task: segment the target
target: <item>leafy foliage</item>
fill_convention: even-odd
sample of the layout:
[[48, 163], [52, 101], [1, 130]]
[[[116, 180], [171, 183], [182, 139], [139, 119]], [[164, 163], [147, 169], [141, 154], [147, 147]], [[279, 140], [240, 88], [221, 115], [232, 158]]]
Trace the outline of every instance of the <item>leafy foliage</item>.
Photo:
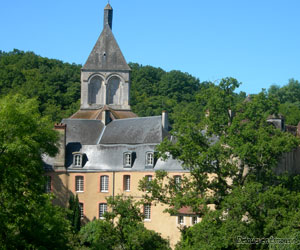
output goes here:
[[94, 220], [85, 225], [80, 231], [79, 235], [81, 242], [82, 245], [88, 249], [108, 250], [112, 250], [115, 249], [116, 242], [118, 241], [117, 234], [117, 233], [112, 223], [105, 220]]
[[81, 218], [79, 202], [78, 196], [76, 193], [76, 196], [70, 195], [69, 202], [69, 209], [70, 211], [68, 215], [68, 218], [71, 223], [72, 226], [75, 233], [77, 233], [80, 231], [81, 223]]
[[44, 154], [54, 155], [57, 151], [56, 143], [57, 139], [57, 135], [52, 126], [46, 118], [42, 118], [38, 111], [38, 102], [32, 99], [27, 99], [20, 95], [10, 95], [0, 100], [0, 191], [0, 219], [1, 223], [0, 234], [0, 245], [8, 249], [44, 249], [48, 248], [59, 249], [68, 249], [68, 239], [70, 235], [70, 226], [68, 222], [65, 218], [65, 212], [60, 208], [51, 205], [51, 196], [44, 193], [45, 180], [41, 156]]
[[131, 79], [131, 104], [133, 111], [137, 113], [140, 116], [147, 116], [160, 115], [163, 110], [167, 110], [171, 115], [171, 123], [173, 120], [173, 114], [177, 109], [181, 109], [189, 102], [195, 101], [195, 96], [200, 90], [206, 86], [205, 82], [202, 85], [198, 79], [186, 73], [174, 70], [169, 72], [166, 72], [160, 68], [156, 68], [149, 66], [144, 66], [134, 63], [129, 64], [132, 70]]
[[282, 87], [280, 87], [277, 85], [273, 85], [269, 88], [268, 93], [273, 96], [277, 97], [280, 103], [280, 110], [279, 110], [282, 115], [284, 115], [287, 124], [296, 126], [300, 120], [300, 82], [294, 79], [290, 79], [288, 83]]
[[151, 230], [145, 228], [142, 222], [143, 216], [140, 210], [140, 205], [138, 202], [134, 202], [131, 197], [118, 196], [114, 197], [109, 197], [107, 200], [109, 206], [112, 209], [104, 214], [106, 220], [96, 220], [89, 223], [81, 229], [80, 234], [81, 240], [83, 245], [92, 249], [130, 249], [134, 250], [143, 249], [170, 249], [168, 242], [157, 233]]
[[[273, 96], [263, 92], [241, 102], [240, 98], [233, 91], [239, 84], [235, 79], [227, 78], [221, 81], [219, 86], [212, 85], [196, 97], [199, 105], [201, 119], [197, 118], [200, 114], [191, 112], [174, 125], [172, 133], [176, 139], [172, 141], [166, 140], [158, 147], [161, 156], [166, 159], [171, 156], [176, 159], [181, 161], [185, 169], [190, 171], [189, 176], [184, 176], [181, 180], [180, 188], [174, 184], [174, 180], [164, 172], [156, 172], [156, 178], [149, 184], [144, 180], [140, 182], [140, 189], [149, 191], [144, 196], [145, 202], [161, 202], [170, 206], [167, 212], [174, 214], [183, 206], [191, 207], [195, 213], [203, 217], [202, 222], [194, 228], [183, 230], [182, 240], [179, 246], [185, 249], [207, 249], [238, 248], [236, 240], [237, 233], [242, 236], [257, 237], [269, 237], [275, 235], [295, 219], [291, 214], [282, 214], [282, 221], [278, 221], [277, 229], [272, 223], [278, 214], [291, 209], [296, 215], [299, 207], [297, 199], [293, 199], [297, 192], [291, 195], [289, 190], [280, 186], [281, 181], [273, 172], [282, 153], [291, 151], [299, 145], [299, 140], [290, 134], [277, 129], [271, 124], [266, 121], [269, 116], [278, 114], [279, 108], [279, 101]], [[252, 223], [242, 221], [244, 215]], [[289, 201], [290, 207], [285, 204], [285, 199]], [[266, 198], [273, 197], [273, 203]], [[212, 213], [211, 208], [216, 209]], [[270, 230], [273, 225], [274, 231]]]
[[[242, 187], [236, 188], [231, 195], [227, 196], [222, 205], [222, 209], [208, 212], [202, 219], [201, 223], [187, 229], [183, 232], [181, 241], [175, 249], [271, 249], [298, 249], [298, 244], [276, 244], [272, 243], [272, 239], [282, 239], [299, 240], [299, 207], [299, 192], [291, 191], [282, 185], [265, 187], [261, 183], [255, 182], [251, 182]], [[269, 239], [271, 244], [261, 241], [253, 244], [256, 239], [260, 240]], [[252, 244], [249, 243], [252, 239]]]
[[18, 93], [26, 97], [31, 98], [36, 97], [39, 102], [39, 110], [43, 115], [47, 115], [54, 121], [58, 122], [63, 118], [70, 116], [73, 113], [78, 110], [79, 106], [80, 90], [80, 65], [64, 63], [58, 60], [49, 59], [38, 56], [31, 52], [23, 52], [15, 49], [14, 51], [6, 53], [0, 51], [0, 96], [4, 96], [10, 93], [14, 94]]

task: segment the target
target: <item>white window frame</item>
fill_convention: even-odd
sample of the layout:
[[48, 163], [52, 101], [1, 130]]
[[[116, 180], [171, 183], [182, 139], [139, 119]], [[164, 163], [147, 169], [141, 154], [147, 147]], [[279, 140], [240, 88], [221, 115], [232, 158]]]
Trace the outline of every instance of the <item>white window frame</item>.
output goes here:
[[[191, 216], [191, 225], [194, 225], [198, 223], [198, 216]], [[193, 219], [196, 218], [196, 222], [194, 223]]]
[[73, 152], [73, 163], [74, 167], [82, 167], [82, 164], [83, 154], [79, 152]]
[[150, 221], [151, 219], [151, 204], [144, 204], [143, 212], [144, 216], [144, 220], [146, 221]]
[[80, 216], [82, 219], [84, 216], [84, 203], [80, 202], [79, 202]]
[[104, 219], [104, 215], [107, 211], [107, 203], [99, 203], [99, 216], [98, 214], [99, 218], [100, 219]]
[[52, 180], [51, 176], [46, 176], [46, 177], [45, 192], [48, 193], [50, 193], [52, 190]]
[[129, 175], [124, 175], [123, 178], [124, 191], [128, 191], [126, 192], [130, 191], [131, 180], [131, 176]]
[[[184, 225], [185, 225], [185, 217], [182, 215], [178, 215], [176, 219], [177, 220], [177, 224], [181, 226]], [[181, 220], [182, 218], [182, 222]]]
[[107, 175], [103, 175], [101, 176], [100, 177], [100, 192], [108, 192], [109, 190], [109, 176]]
[[146, 152], [145, 160], [146, 162], [146, 166], [149, 167], [154, 167], [154, 152]]
[[84, 176], [78, 175], [79, 176], [75, 176], [75, 191], [78, 192], [84, 192]]
[[133, 161], [132, 156], [132, 152], [124, 152], [123, 155], [123, 161], [124, 167], [132, 167], [132, 159]]

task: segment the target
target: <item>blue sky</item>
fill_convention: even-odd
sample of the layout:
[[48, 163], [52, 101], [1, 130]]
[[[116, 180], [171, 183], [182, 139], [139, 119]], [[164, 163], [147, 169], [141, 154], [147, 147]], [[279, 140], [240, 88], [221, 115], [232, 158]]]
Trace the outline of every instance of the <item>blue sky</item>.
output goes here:
[[[224, 77], [231, 76], [237, 78], [242, 84], [239, 89], [248, 93], [257, 93], [263, 88], [267, 88], [272, 84], [285, 85], [290, 77], [300, 80], [300, 0], [294, 0], [150, 0], [111, 0], [110, 2], [114, 10], [113, 27], [113, 32], [127, 61], [163, 68], [168, 71], [174, 69], [189, 73], [197, 77], [202, 81], [217, 81]], [[0, 50], [9, 51], [15, 48], [27, 51], [32, 51], [41, 56], [58, 59], [71, 63], [84, 64], [102, 29], [103, 21], [103, 9], [108, 2], [104, 0], [26, 0], [1, 0], [0, 31]]]

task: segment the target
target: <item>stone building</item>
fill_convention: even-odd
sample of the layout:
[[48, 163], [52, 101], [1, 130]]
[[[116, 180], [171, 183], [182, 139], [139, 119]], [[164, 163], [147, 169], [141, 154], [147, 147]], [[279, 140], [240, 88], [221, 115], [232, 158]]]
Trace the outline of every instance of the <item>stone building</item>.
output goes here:
[[[113, 9], [108, 3], [104, 10], [104, 23], [103, 30], [81, 71], [81, 108], [70, 117], [55, 125], [55, 129], [60, 133], [60, 153], [54, 158], [44, 157], [45, 167], [47, 171], [48, 181], [47, 190], [53, 192], [56, 197], [53, 203], [67, 207], [70, 194], [77, 194], [79, 198], [83, 220], [87, 222], [96, 219], [101, 219], [107, 208], [106, 197], [119, 194], [130, 195], [137, 199], [142, 198], [142, 192], [138, 190], [138, 181], [146, 176], [150, 182], [156, 170], [165, 170], [172, 176], [179, 179], [185, 172], [177, 161], [171, 159], [164, 161], [156, 158], [155, 148], [168, 134], [169, 127], [167, 113], [163, 113], [161, 116], [145, 117], [139, 117], [130, 110], [130, 68], [127, 64], [112, 32], [112, 25]], [[180, 234], [179, 227], [183, 225], [192, 225], [199, 220], [187, 211], [182, 213], [178, 216], [170, 216], [163, 212], [164, 206], [145, 204], [143, 208], [145, 219], [145, 226], [162, 234], [164, 238], [169, 238], [172, 246], [179, 240]]]

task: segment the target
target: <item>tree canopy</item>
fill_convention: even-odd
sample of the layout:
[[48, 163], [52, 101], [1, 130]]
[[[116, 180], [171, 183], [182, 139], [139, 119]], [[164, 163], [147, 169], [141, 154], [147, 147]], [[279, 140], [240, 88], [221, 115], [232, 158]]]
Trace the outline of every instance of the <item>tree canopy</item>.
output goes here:
[[0, 170], [0, 219], [1, 223], [0, 234], [0, 245], [6, 249], [45, 249], [49, 248], [58, 249], [67, 249], [70, 230], [70, 226], [68, 222], [65, 218], [65, 213], [63, 209], [52, 205], [50, 196], [44, 193], [45, 181], [42, 159], [42, 154], [48, 154], [53, 156], [57, 151], [56, 142], [58, 137], [56, 133], [52, 128], [52, 124], [45, 118], [40, 116], [38, 109], [38, 102], [33, 99], [27, 99], [23, 96], [19, 95], [8, 95], [7, 97], [0, 99]]
[[299, 123], [300, 119], [300, 85], [299, 81], [292, 78], [293, 79], [289, 79], [288, 83], [282, 87], [281, 87], [277, 85], [272, 85], [268, 90], [269, 94], [274, 96], [278, 99], [280, 103], [279, 112], [285, 117], [286, 121], [287, 124], [296, 126]]
[[140, 203], [133, 200], [132, 197], [118, 196], [107, 198], [107, 203], [110, 209], [109, 211], [104, 214], [105, 220], [94, 220], [82, 228], [80, 232], [81, 244], [92, 249], [101, 249], [105, 250], [114, 249], [127, 249], [136, 250], [143, 249], [147, 250], [158, 249], [170, 249], [168, 241], [162, 238], [159, 234], [154, 231], [146, 229], [142, 222], [143, 220], [143, 215], [141, 211]]
[[0, 96], [4, 96], [10, 93], [14, 94], [18, 93], [28, 98], [37, 98], [39, 105], [39, 110], [43, 115], [47, 115], [54, 121], [59, 122], [61, 119], [69, 116], [79, 109], [80, 88], [80, 65], [65, 63], [61, 61], [52, 59], [44, 58], [36, 55], [32, 52], [24, 52], [16, 49], [11, 52], [4, 52], [0, 51]]
[[[227, 78], [222, 80], [218, 86], [212, 85], [197, 96], [197, 102], [201, 111], [199, 120], [199, 112], [186, 114], [179, 122], [175, 123], [171, 132], [175, 140], [166, 140], [158, 147], [159, 153], [165, 159], [171, 156], [175, 159], [180, 160], [184, 168], [189, 170], [189, 174], [181, 178], [180, 187], [164, 172], [156, 172], [156, 178], [149, 184], [144, 180], [140, 182], [140, 189], [149, 191], [144, 195], [145, 202], [161, 202], [168, 205], [167, 212], [176, 215], [181, 207], [188, 206], [199, 216], [203, 216], [203, 221], [196, 226], [183, 233], [182, 240], [178, 247], [184, 249], [197, 249], [202, 245], [202, 249], [218, 249], [237, 246], [237, 242], [233, 240], [239, 232], [241, 236], [254, 237], [266, 237], [275, 236], [282, 230], [286, 230], [287, 224], [293, 222], [294, 217], [286, 214], [282, 216], [284, 221], [278, 222], [278, 227], [271, 232], [266, 231], [274, 218], [282, 211], [289, 209], [296, 215], [300, 204], [292, 196], [298, 192], [292, 194], [287, 187], [281, 187], [282, 181], [279, 176], [275, 175], [274, 170], [284, 152], [289, 152], [298, 147], [300, 140], [288, 133], [277, 129], [267, 121], [268, 117], [279, 113], [279, 103], [277, 98], [264, 92], [242, 101], [233, 91], [239, 84], [235, 79]], [[281, 195], [287, 200], [291, 199], [289, 208], [282, 200], [277, 200]], [[274, 193], [274, 203], [268, 203], [267, 197]], [[230, 240], [224, 241], [224, 235]], [[243, 221], [244, 216], [249, 222]], [[252, 197], [255, 193], [261, 195]], [[240, 232], [234, 229], [241, 228]], [[215, 232], [220, 230], [220, 234]], [[194, 243], [197, 247], [193, 248]]]

